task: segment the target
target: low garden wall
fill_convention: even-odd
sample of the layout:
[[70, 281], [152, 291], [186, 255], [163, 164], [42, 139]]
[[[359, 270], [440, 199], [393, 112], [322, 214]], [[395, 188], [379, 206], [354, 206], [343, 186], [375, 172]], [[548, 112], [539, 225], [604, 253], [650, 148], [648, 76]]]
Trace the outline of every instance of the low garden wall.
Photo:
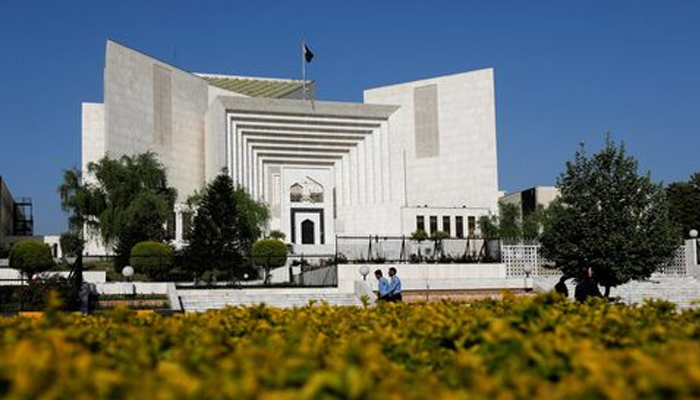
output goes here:
[[[0, 285], [18, 285], [20, 280], [22, 280], [22, 275], [19, 270], [8, 268], [0, 268]], [[106, 282], [106, 271], [84, 271], [83, 276], [84, 280], [91, 283], [102, 283]], [[50, 271], [40, 274], [43, 276], [58, 276], [67, 278], [70, 273], [69, 271]]]
[[[497, 263], [491, 264], [480, 263], [476, 264], [340, 264], [337, 268], [339, 290], [343, 292], [354, 292], [354, 281], [363, 279], [359, 271], [364, 265], [370, 270], [366, 281], [372, 290], [377, 290], [377, 281], [373, 274], [376, 269], [382, 270], [384, 276], [388, 278], [388, 270], [392, 267], [396, 268], [402, 283], [403, 291], [418, 290], [459, 290], [523, 288], [527, 286], [531, 286], [531, 282], [518, 278], [507, 278], [506, 273], [506, 268], [504, 264]], [[320, 269], [311, 272], [321, 273]]]

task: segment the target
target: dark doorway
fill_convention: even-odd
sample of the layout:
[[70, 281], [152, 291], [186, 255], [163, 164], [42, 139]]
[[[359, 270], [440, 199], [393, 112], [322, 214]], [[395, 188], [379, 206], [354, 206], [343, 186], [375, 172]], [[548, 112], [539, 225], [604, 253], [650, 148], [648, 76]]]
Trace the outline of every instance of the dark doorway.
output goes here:
[[302, 244], [315, 244], [315, 225], [313, 221], [307, 219], [301, 222], [301, 228]]

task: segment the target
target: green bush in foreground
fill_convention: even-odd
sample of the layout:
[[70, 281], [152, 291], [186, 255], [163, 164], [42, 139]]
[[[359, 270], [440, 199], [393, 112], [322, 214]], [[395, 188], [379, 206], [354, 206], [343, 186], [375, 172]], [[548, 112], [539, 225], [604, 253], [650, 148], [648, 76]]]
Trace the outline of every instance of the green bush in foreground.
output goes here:
[[157, 315], [137, 316], [124, 310], [93, 317], [50, 313], [44, 319], [0, 318], [0, 393], [6, 398], [58, 398], [267, 399], [567, 399], [692, 399], [700, 397], [700, 311], [676, 312], [670, 303], [654, 302], [635, 308], [599, 302], [584, 304], [571, 303], [553, 294], [538, 297], [485, 300], [467, 304], [445, 302], [414, 305], [392, 304], [375, 308], [317, 306], [286, 310], [261, 307], [237, 308], [165, 318]]

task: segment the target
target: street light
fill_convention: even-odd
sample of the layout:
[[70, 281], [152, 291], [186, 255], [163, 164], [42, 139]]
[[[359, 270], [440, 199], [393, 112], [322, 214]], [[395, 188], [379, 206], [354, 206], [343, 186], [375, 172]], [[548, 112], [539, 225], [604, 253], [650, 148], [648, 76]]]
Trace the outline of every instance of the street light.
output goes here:
[[359, 269], [359, 273], [363, 276], [363, 280], [366, 281], [367, 275], [368, 275], [370, 271], [368, 266], [366, 265], [362, 265]]
[[127, 265], [121, 270], [122, 274], [127, 280], [123, 286], [125, 296], [135, 296], [136, 292], [135, 289], [135, 285], [130, 281], [134, 274], [134, 270], [133, 267]]
[[532, 264], [528, 263], [527, 263], [523, 266], [523, 270], [525, 274], [524, 287], [525, 292], [531, 291], [530, 290], [528, 285], [528, 281], [533, 270], [533, 268]]
[[698, 256], [700, 253], [700, 244], [698, 241], [698, 230], [694, 229], [689, 230], [689, 235], [691, 239], [694, 243], [695, 257], [695, 264], [698, 264], [700, 260], [698, 260]]
[[129, 280], [134, 275], [134, 271], [133, 267], [129, 266], [125, 266], [122, 270], [122, 275]]

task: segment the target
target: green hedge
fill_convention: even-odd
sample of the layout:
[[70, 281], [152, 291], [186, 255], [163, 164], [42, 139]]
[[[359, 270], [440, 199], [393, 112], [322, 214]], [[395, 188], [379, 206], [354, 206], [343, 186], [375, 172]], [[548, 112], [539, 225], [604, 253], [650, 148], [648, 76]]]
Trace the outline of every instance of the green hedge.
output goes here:
[[167, 280], [168, 274], [173, 267], [173, 248], [164, 243], [152, 241], [144, 241], [138, 243], [131, 249], [130, 258], [130, 263], [136, 273], [140, 273], [144, 274], [153, 281]]
[[43, 272], [52, 268], [54, 263], [50, 247], [46, 244], [33, 241], [21, 241], [13, 245], [10, 250], [9, 264], [11, 268], [18, 269], [30, 278], [35, 274]]

